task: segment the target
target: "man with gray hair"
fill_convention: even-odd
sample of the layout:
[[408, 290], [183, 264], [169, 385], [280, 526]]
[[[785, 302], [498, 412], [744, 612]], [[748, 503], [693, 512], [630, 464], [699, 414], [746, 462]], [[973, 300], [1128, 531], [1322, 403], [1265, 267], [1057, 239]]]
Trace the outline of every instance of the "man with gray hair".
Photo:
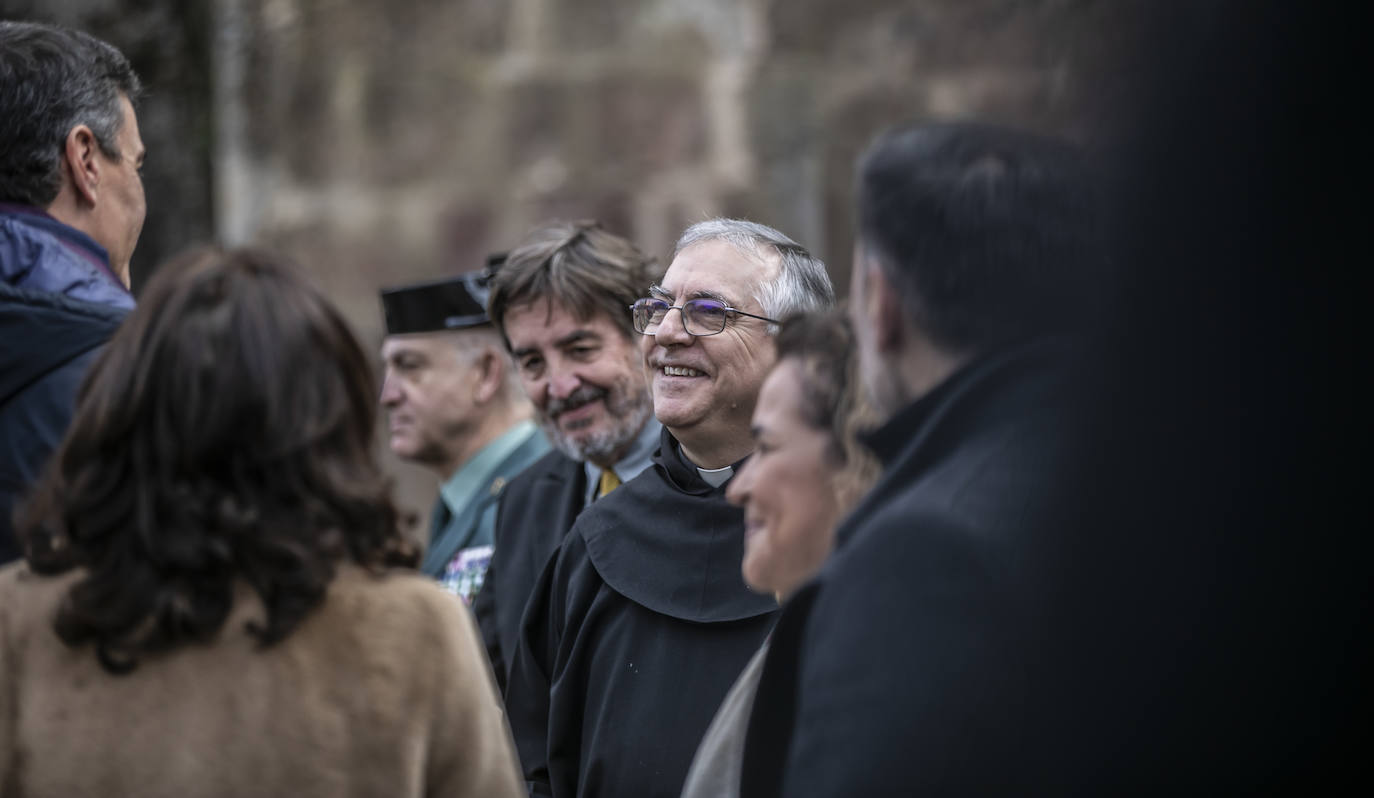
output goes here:
[[532, 795], [678, 796], [697, 744], [726, 692], [771, 628], [777, 608], [774, 598], [750, 592], [739, 574], [745, 536], [742, 511], [725, 500], [726, 483], [753, 448], [749, 427], [758, 390], [776, 356], [772, 335], [783, 316], [833, 305], [835, 295], [823, 263], [773, 228], [746, 221], [717, 219], [695, 225], [682, 234], [664, 278], [629, 310], [649, 374], [655, 415], [664, 426], [652, 467], [584, 511], [545, 568], [526, 609], [506, 697], [508, 710]]
[[0, 564], [20, 555], [10, 522], [15, 498], [32, 483], [67, 428], [76, 391], [91, 360], [135, 303], [129, 291], [129, 263], [147, 210], [140, 173], [144, 153], [133, 105], [141, 85], [125, 56], [109, 44], [77, 31], [33, 23], [0, 21]]
[[549, 446], [532, 419], [532, 410], [485, 310], [491, 271], [499, 267], [505, 255], [489, 255], [487, 268], [445, 279], [383, 290], [381, 294], [387, 333], [382, 349], [385, 371], [380, 400], [388, 415], [390, 449], [400, 458], [426, 467], [442, 480], [430, 522], [429, 542], [420, 569], [469, 604], [482, 586], [493, 549], [495, 520], [499, 499], [507, 483], [548, 451]]

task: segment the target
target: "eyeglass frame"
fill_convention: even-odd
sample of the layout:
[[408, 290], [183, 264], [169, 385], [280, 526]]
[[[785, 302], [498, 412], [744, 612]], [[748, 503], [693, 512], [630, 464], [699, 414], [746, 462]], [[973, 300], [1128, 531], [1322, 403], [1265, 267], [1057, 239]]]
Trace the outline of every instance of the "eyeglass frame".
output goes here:
[[628, 307], [631, 313], [632, 327], [640, 334], [646, 336], [657, 334], [657, 327], [653, 333], [638, 329], [635, 319], [636, 308], [642, 303], [653, 302], [659, 302], [668, 305], [664, 310], [664, 318], [659, 322], [659, 326], [666, 320], [668, 312], [675, 309], [679, 311], [682, 321], [683, 331], [694, 337], [703, 337], [717, 335], [725, 331], [729, 317], [722, 317], [722, 325], [720, 329], [713, 332], [703, 333], [696, 333], [688, 330], [685, 311], [686, 306], [693, 303], [712, 303], [720, 306], [723, 311], [764, 321], [776, 325], [781, 324], [778, 320], [744, 311], [733, 307], [719, 300], [707, 297], [699, 297], [687, 300], [680, 305], [671, 305], [665, 300], [652, 297], [645, 297], [637, 300]]

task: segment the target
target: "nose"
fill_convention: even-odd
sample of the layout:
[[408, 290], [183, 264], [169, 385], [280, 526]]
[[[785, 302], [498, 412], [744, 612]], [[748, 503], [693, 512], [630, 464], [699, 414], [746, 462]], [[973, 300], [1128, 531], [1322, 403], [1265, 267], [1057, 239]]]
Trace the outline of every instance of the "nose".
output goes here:
[[581, 383], [580, 378], [570, 369], [558, 369], [548, 377], [548, 391], [551, 398], [560, 400], [565, 399], [578, 389]]
[[695, 337], [686, 331], [684, 313], [679, 307], [667, 312], [659, 324], [653, 336], [658, 344], [662, 346], [683, 346], [691, 344]]
[[403, 395], [399, 383], [399, 379], [395, 378], [388, 369], [383, 382], [380, 398], [381, 403], [384, 407], [391, 408], [402, 402]]
[[751, 493], [753, 478], [752, 457], [737, 471], [727, 486], [726, 495], [727, 501], [736, 506], [743, 506], [748, 503]]

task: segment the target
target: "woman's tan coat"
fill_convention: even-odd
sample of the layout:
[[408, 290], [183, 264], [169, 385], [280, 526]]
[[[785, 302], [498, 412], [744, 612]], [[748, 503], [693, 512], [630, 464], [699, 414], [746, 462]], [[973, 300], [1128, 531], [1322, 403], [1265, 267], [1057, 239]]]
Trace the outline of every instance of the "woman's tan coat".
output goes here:
[[130, 675], [114, 676], [101, 669], [90, 646], [70, 650], [56, 636], [50, 624], [62, 595], [75, 577], [38, 578], [23, 563], [0, 568], [0, 798], [55, 796], [165, 796], [213, 798], [219, 796], [523, 796], [506, 722], [469, 613], [457, 600], [419, 576], [396, 573], [376, 578], [353, 566], [342, 566], [323, 603], [284, 641], [261, 651], [243, 630], [245, 621], [262, 615], [261, 605], [247, 588], [238, 591], [235, 608], [213, 645], [184, 647], [143, 661]]

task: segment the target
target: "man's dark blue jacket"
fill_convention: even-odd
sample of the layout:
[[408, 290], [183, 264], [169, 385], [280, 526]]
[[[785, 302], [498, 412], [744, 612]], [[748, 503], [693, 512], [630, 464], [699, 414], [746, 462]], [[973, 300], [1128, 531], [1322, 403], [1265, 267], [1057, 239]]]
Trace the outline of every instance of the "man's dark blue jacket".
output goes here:
[[71, 417], [76, 392], [91, 361], [134, 305], [133, 298], [109, 269], [107, 252], [89, 237], [34, 208], [0, 204], [0, 564], [18, 558], [21, 553], [14, 535], [13, 513], [16, 503], [35, 480], [65, 432]]
[[867, 439], [885, 471], [868, 496], [836, 531], [836, 551], [816, 579], [790, 598], [774, 631], [747, 732], [740, 794], [746, 798], [941, 795], [1056, 794], [1057, 765], [1073, 754], [1046, 747], [1060, 738], [1059, 676], [1048, 609], [1059, 585], [1058, 537], [1064, 468], [1074, 444], [1069, 421], [1083, 414], [1072, 373], [1078, 349], [1069, 341], [1047, 340], [1018, 345], [975, 359], [938, 387], [897, 413]]

